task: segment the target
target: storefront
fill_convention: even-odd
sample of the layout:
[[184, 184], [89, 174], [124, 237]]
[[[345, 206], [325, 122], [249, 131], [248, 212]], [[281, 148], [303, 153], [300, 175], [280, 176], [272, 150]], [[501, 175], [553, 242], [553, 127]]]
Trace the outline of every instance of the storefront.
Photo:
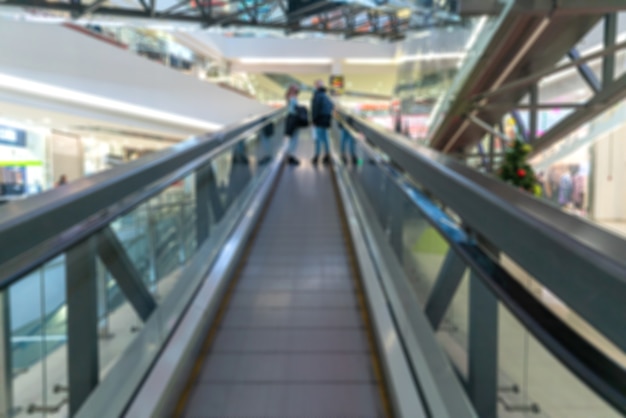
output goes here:
[[29, 135], [27, 131], [14, 126], [0, 125], [0, 201], [4, 202], [25, 197], [30, 194], [40, 192], [44, 186], [43, 153], [37, 142], [36, 134]]

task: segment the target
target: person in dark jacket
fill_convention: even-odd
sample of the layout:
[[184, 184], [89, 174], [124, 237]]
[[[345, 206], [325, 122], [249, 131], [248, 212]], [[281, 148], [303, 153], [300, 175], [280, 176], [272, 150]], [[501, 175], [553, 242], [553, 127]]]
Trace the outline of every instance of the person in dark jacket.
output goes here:
[[332, 116], [334, 105], [328, 96], [322, 81], [319, 80], [314, 83], [316, 89], [311, 103], [312, 121], [314, 126], [315, 136], [315, 155], [312, 160], [313, 164], [317, 164], [319, 158], [322, 145], [324, 146], [325, 154], [323, 161], [324, 164], [330, 163], [328, 130], [331, 125]]
[[286, 102], [288, 110], [288, 115], [286, 120], [285, 133], [289, 140], [289, 144], [287, 152], [287, 162], [291, 165], [299, 165], [300, 163], [296, 156], [298, 142], [299, 130], [297, 114], [299, 87], [295, 85], [291, 85], [286, 94]]

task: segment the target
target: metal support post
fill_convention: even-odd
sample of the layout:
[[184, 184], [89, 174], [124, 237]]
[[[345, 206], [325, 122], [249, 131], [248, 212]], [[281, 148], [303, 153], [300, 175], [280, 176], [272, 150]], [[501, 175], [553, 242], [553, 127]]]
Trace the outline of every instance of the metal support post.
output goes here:
[[494, 170], [495, 146], [495, 137], [492, 133], [489, 136], [489, 151], [488, 149], [489, 154], [488, 158], [489, 158], [488, 172], [493, 174]]
[[103, 263], [111, 273], [122, 291], [140, 318], [144, 321], [149, 317], [156, 307], [156, 302], [143, 282], [139, 273], [128, 256], [123, 246], [111, 228], [107, 227], [98, 235], [97, 250], [100, 257]]
[[497, 418], [498, 383], [498, 305], [496, 298], [473, 271], [470, 277], [469, 304], [468, 366], [468, 394], [480, 418]]
[[13, 398], [13, 387], [12, 382], [13, 378], [12, 357], [11, 327], [10, 318], [10, 301], [8, 287], [4, 291], [0, 292], [0, 382], [0, 417], [8, 417], [12, 416]]
[[178, 225], [177, 237], [179, 242], [179, 264], [182, 265], [184, 264], [187, 258], [186, 248], [185, 243], [185, 226], [184, 207], [185, 203], [184, 202], [179, 205], [178, 214], [175, 221]]
[[99, 379], [98, 298], [97, 274], [96, 269], [96, 243], [93, 237], [76, 245], [66, 253], [66, 279], [68, 360], [69, 416], [75, 415], [83, 403], [98, 384]]
[[511, 115], [515, 121], [516, 125], [519, 129], [520, 136], [521, 136], [523, 141], [527, 143], [529, 142], [529, 136], [527, 132], [527, 128], [521, 116], [517, 110], [512, 110]]
[[449, 249], [429, 297], [425, 307], [425, 313], [431, 324], [434, 330], [438, 329], [455, 295], [462, 278], [466, 270], [466, 265], [451, 248]]
[[538, 111], [536, 107], [538, 102], [539, 97], [538, 86], [537, 84], [533, 84], [530, 88], [530, 93], [529, 91], [531, 108], [529, 111], [529, 142], [532, 143], [535, 141], [537, 135], [538, 127]]
[[210, 181], [212, 176], [210, 164], [196, 171], [195, 176], [196, 222], [197, 247], [200, 247], [209, 236], [209, 227], [210, 223], [209, 214], [209, 195]]
[[[606, 15], [605, 19], [604, 36], [604, 48], [610, 48], [615, 46], [617, 34], [617, 13], [611, 13]], [[608, 87], [614, 81], [615, 73], [615, 61], [616, 53], [611, 53], [604, 56], [603, 63], [603, 75], [602, 84], [604, 88]]]
[[149, 274], [148, 278], [150, 285], [150, 289], [155, 295], [157, 288], [156, 283], [158, 278], [157, 267], [157, 229], [158, 221], [153, 214], [152, 206], [150, 202], [145, 203], [146, 216], [146, 228], [147, 246], [148, 254], [147, 254], [149, 266]]

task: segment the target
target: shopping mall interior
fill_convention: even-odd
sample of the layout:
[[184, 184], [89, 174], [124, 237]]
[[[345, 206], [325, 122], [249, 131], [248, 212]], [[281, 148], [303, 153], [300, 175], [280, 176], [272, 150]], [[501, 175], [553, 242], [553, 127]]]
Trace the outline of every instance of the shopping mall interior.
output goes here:
[[626, 33], [626, 0], [603, 0], [0, 0], [0, 417], [92, 417], [353, 418], [361, 417], [448, 418], [609, 418], [626, 416], [626, 213]]

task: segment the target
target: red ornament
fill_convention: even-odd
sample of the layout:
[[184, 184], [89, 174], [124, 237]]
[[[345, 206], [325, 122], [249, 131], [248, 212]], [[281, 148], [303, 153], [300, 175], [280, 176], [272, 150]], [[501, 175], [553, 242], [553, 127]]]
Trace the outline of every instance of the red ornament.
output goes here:
[[521, 168], [517, 170], [517, 175], [520, 177], [525, 177], [527, 173], [524, 169]]

